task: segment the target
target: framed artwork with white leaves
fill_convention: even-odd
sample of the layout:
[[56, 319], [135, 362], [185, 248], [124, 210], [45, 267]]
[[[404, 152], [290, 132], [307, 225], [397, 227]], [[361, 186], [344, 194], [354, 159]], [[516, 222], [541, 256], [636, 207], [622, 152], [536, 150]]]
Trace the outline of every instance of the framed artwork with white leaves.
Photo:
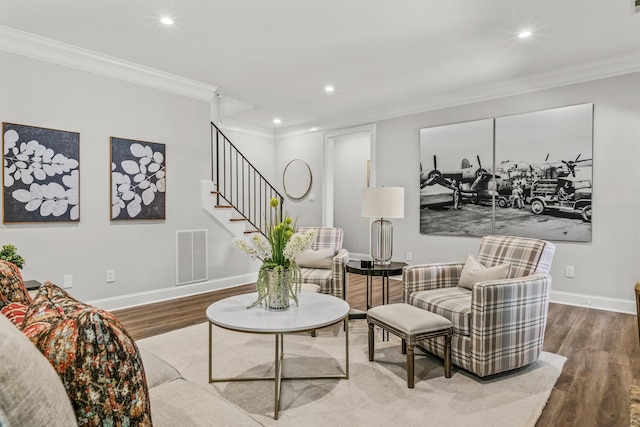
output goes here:
[[166, 154], [165, 144], [111, 137], [111, 191], [110, 196], [111, 220], [132, 220], [137, 219], [152, 220], [165, 219], [166, 163]]
[[79, 221], [80, 211], [79, 133], [3, 122], [3, 223], [70, 221]]

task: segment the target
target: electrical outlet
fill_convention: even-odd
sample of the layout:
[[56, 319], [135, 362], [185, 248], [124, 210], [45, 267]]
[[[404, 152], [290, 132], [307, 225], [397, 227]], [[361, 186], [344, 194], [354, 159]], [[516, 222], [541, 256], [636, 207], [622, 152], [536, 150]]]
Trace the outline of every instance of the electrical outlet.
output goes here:
[[115, 282], [115, 270], [107, 270], [106, 273], [106, 282], [109, 283]]
[[73, 276], [71, 275], [64, 275], [63, 278], [63, 288], [67, 289], [73, 287]]
[[412, 252], [408, 251], [406, 253], [406, 259], [407, 261], [411, 261], [412, 259]]
[[574, 266], [566, 266], [565, 269], [565, 277], [570, 278], [574, 278], [575, 272]]

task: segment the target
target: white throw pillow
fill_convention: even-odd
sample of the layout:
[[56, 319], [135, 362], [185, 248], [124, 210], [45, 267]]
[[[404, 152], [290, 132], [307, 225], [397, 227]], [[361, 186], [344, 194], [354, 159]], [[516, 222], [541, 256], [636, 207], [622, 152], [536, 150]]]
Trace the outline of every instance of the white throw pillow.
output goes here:
[[463, 287], [468, 289], [472, 289], [474, 283], [491, 280], [496, 280], [505, 279], [509, 273], [511, 264], [507, 263], [487, 268], [480, 264], [473, 256], [469, 255], [462, 270], [458, 286]]
[[303, 268], [332, 269], [332, 260], [336, 253], [335, 248], [321, 248], [323, 249], [313, 250], [309, 249], [302, 252], [296, 256], [296, 262], [299, 267]]

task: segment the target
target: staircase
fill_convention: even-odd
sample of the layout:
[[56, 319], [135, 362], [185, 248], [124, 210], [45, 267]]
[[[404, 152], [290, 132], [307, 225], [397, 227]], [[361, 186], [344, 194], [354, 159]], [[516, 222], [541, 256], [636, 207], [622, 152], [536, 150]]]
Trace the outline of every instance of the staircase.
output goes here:
[[[256, 232], [265, 234], [268, 223], [277, 220], [282, 220], [282, 206], [284, 198], [262, 175], [232, 143], [215, 124], [211, 122], [211, 162], [212, 166], [211, 180], [201, 180], [201, 209], [231, 234], [236, 237], [243, 237]], [[273, 209], [270, 205], [271, 198], [276, 198], [279, 202], [280, 209]], [[281, 218], [276, 218], [276, 210]]]

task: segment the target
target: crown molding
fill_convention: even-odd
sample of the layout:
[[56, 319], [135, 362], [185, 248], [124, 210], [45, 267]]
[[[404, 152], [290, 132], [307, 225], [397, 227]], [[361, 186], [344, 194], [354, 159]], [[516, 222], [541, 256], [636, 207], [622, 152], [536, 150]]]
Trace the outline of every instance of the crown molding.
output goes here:
[[218, 87], [150, 68], [68, 44], [0, 25], [0, 50], [73, 68], [173, 93], [204, 101], [211, 102]]
[[480, 102], [538, 91], [640, 72], [640, 50], [583, 62], [505, 80], [474, 89], [452, 92], [434, 97], [425, 97], [414, 102], [404, 103], [331, 119], [276, 130], [276, 138], [307, 133], [312, 126], [323, 130], [340, 128], [375, 122], [405, 116]]
[[[415, 114], [479, 102], [627, 74], [640, 72], [640, 50], [625, 53], [504, 80], [474, 89], [449, 93], [434, 97], [424, 97], [416, 101], [376, 109], [280, 129], [254, 128], [239, 121], [225, 119], [223, 128], [260, 136], [273, 138], [310, 133], [311, 126], [324, 131], [370, 123]], [[212, 102], [218, 87], [150, 68], [68, 44], [0, 25], [0, 50], [57, 64], [205, 101]]]

